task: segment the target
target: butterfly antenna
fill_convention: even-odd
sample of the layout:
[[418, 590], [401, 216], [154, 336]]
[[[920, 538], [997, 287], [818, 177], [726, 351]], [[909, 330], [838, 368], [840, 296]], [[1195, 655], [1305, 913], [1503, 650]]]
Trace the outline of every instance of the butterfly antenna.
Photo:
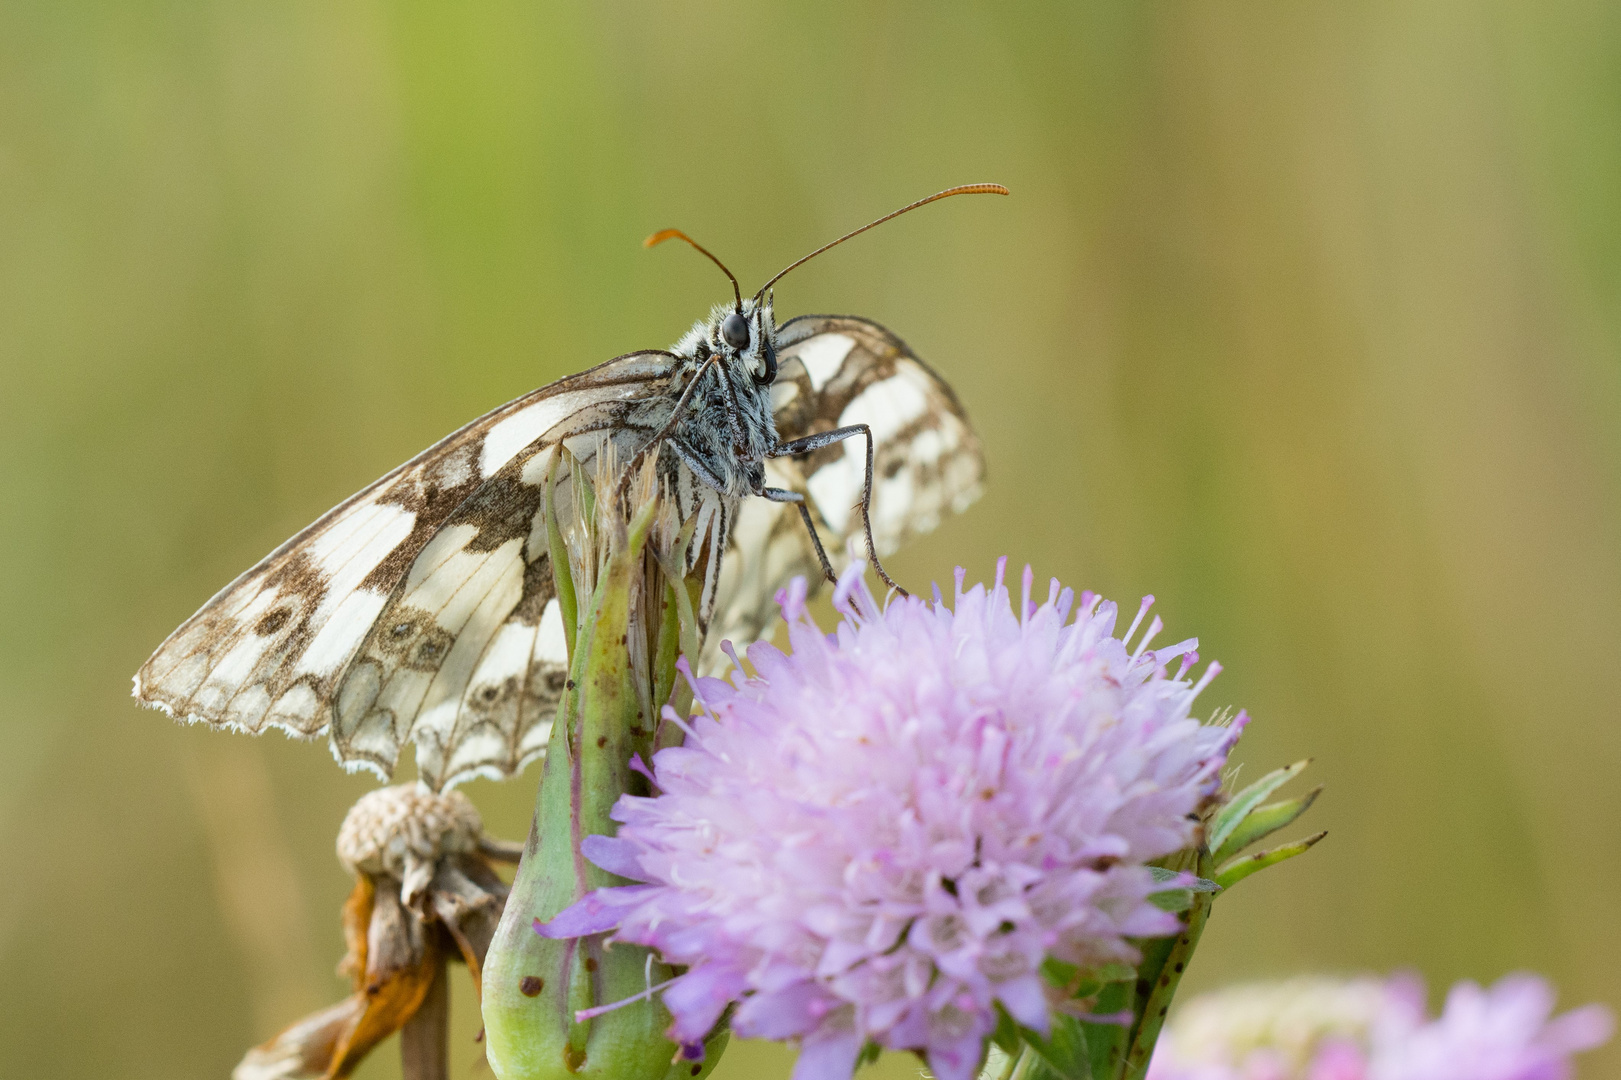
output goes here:
[[[754, 297], [756, 304], [771, 286], [792, 270], [820, 254], [860, 234], [894, 218], [933, 202], [955, 195], [987, 193], [1006, 195], [1010, 192], [1004, 185], [991, 183], [983, 183], [957, 186], [934, 194], [902, 207], [840, 237], [792, 263], [765, 283]], [[658, 237], [662, 238], [667, 234], [661, 233]], [[676, 230], [668, 230], [670, 234]]]
[[737, 313], [742, 314], [741, 292], [738, 281], [729, 269], [716, 256], [680, 230], [672, 228], [662, 230], [651, 235], [644, 242], [644, 247], [650, 248], [670, 239], [680, 239], [714, 262], [726, 275], [733, 286]]

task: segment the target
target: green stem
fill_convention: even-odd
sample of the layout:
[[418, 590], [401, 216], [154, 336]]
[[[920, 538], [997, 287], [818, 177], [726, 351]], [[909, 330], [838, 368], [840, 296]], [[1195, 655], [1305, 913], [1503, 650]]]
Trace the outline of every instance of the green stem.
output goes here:
[[[1173, 938], [1155, 940], [1144, 951], [1144, 963], [1139, 969], [1138, 996], [1139, 1008], [1123, 1062], [1123, 1080], [1140, 1080], [1145, 1075], [1170, 1006], [1208, 919], [1214, 894], [1207, 892], [1193, 892], [1191, 905], [1179, 915], [1184, 928]], [[1209, 873], [1210, 852], [1201, 849], [1193, 871], [1202, 878]]]

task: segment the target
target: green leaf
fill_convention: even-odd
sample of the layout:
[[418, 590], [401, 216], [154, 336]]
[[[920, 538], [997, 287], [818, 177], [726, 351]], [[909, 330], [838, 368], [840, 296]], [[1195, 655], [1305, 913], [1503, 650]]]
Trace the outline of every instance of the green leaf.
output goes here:
[[1012, 1052], [993, 1041], [987, 1052], [986, 1059], [979, 1073], [979, 1080], [1013, 1080], [1017, 1073], [1020, 1080], [1028, 1080], [1031, 1069], [1028, 1065], [1022, 1073], [1018, 1073], [1021, 1057], [1026, 1052], [1022, 1042]]
[[577, 595], [567, 548], [555, 512], [555, 494], [557, 465], [560, 455], [553, 462], [547, 473], [545, 495], [545, 508], [548, 548], [565, 636], [566, 650], [572, 666], [578, 629]]
[[662, 617], [658, 631], [657, 652], [653, 668], [654, 687], [651, 699], [653, 714], [649, 719], [649, 729], [656, 732], [659, 725], [659, 711], [669, 701], [677, 679], [677, 662], [680, 651], [680, 611], [677, 593], [685, 593], [681, 582], [667, 580], [661, 599]]
[[[1148, 900], [1163, 911], [1180, 912], [1188, 909], [1192, 905], [1194, 893], [1214, 893], [1219, 891], [1219, 886], [1214, 882], [1188, 874], [1161, 867], [1148, 867], [1156, 882], [1175, 885], [1149, 895]], [[1186, 883], [1191, 876], [1192, 884]]]
[[1307, 759], [1269, 773], [1234, 796], [1215, 816], [1211, 823], [1206, 845], [1210, 851], [1219, 851], [1247, 816], [1278, 788], [1296, 776], [1307, 767], [1311, 759]]
[[1219, 865], [1261, 839], [1287, 826], [1308, 810], [1323, 790], [1321, 785], [1301, 797], [1261, 806], [1250, 813], [1211, 857]]
[[992, 1041], [1010, 1056], [1016, 1057], [1022, 1048], [1023, 1042], [1018, 1026], [998, 1001], [995, 1006], [998, 1023], [991, 1036]]
[[1147, 867], [1155, 883], [1173, 883], [1174, 890], [1215, 893], [1220, 891], [1220, 887], [1213, 881], [1195, 876], [1184, 871], [1178, 871], [1156, 866]]
[[1053, 1014], [1050, 1035], [1045, 1038], [1027, 1029], [1020, 1029], [1027, 1043], [1051, 1073], [1062, 1080], [1092, 1080], [1092, 1064], [1082, 1023], [1074, 1018], [1063, 1014]]
[[1094, 973], [1096, 979], [1102, 983], [1127, 982], [1133, 981], [1136, 976], [1136, 968], [1120, 963], [1109, 963], [1101, 966]]
[[[1106, 1080], [1116, 1076], [1125, 1056], [1130, 1032], [1126, 1026], [1115, 1024], [1091, 1023], [1083, 1021], [1079, 1025], [1085, 1037], [1090, 1065], [1090, 1076], [1098, 1080]], [[1103, 1015], [1134, 1008], [1135, 1003], [1135, 989], [1132, 984], [1122, 982], [1108, 984], [1097, 998], [1093, 1008], [1094, 1014]]]
[[[576, 485], [576, 497], [581, 508], [581, 520], [594, 532], [597, 526], [595, 508], [596, 498], [594, 489], [589, 479], [583, 472], [577, 460], [572, 460], [571, 477]], [[595, 534], [590, 538], [594, 546]]]
[[1224, 889], [1256, 872], [1301, 854], [1328, 835], [1323, 831], [1299, 841], [1264, 851], [1230, 860], [1216, 870], [1215, 879]]
[[1174, 913], [1187, 910], [1192, 905], [1194, 893], [1189, 889], [1174, 889], [1148, 895], [1148, 901], [1163, 911]]

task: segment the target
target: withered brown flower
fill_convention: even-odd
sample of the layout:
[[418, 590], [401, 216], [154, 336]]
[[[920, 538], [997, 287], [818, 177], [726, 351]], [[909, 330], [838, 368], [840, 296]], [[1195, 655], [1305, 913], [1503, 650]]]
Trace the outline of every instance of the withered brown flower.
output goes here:
[[338, 970], [353, 979], [354, 992], [342, 1002], [300, 1019], [248, 1053], [233, 1072], [233, 1080], [293, 1080], [347, 1077], [384, 1038], [399, 1030], [406, 1080], [435, 1080], [448, 1075], [448, 992], [446, 965], [451, 959], [466, 962], [478, 989], [486, 953], [509, 890], [495, 872], [491, 861], [516, 862], [521, 848], [485, 837], [477, 809], [460, 791], [434, 792], [417, 783], [377, 789], [360, 798], [344, 819], [337, 842], [338, 857], [356, 876], [356, 886], [342, 909], [347, 952]]

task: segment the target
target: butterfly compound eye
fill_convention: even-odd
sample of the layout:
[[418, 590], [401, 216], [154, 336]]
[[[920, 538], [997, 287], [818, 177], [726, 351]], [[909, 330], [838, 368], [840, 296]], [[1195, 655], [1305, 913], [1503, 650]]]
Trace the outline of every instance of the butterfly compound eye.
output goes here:
[[721, 326], [721, 335], [727, 345], [736, 350], [742, 350], [748, 347], [750, 340], [750, 333], [747, 321], [741, 314], [734, 312], [726, 317]]

